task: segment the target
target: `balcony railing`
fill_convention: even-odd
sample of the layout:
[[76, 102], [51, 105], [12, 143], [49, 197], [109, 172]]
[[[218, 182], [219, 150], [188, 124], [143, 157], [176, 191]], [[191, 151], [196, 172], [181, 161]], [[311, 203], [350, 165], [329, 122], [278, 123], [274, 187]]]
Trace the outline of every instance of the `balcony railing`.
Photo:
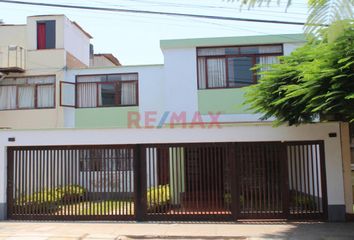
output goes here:
[[23, 47], [14, 45], [10, 45], [8, 46], [0, 46], [0, 72], [23, 72], [25, 71], [26, 59], [26, 51]]

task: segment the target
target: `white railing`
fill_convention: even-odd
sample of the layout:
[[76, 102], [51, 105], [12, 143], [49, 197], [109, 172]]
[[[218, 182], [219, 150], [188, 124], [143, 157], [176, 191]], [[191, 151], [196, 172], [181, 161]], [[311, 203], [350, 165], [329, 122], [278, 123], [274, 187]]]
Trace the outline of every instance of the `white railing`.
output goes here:
[[11, 45], [7, 46], [0, 46], [0, 68], [5, 68], [3, 69], [10, 68], [16, 68], [25, 69], [26, 61], [26, 51], [23, 47], [14, 45]]

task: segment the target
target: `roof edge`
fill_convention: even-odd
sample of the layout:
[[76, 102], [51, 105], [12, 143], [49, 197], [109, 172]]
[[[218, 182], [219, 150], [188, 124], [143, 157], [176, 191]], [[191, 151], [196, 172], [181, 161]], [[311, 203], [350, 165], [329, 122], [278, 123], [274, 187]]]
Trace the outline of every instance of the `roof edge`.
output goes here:
[[122, 65], [118, 59], [111, 53], [96, 53], [98, 54], [94, 54], [94, 56], [102, 56], [106, 58], [108, 60], [113, 64], [116, 66], [120, 66]]
[[70, 22], [74, 25], [82, 32], [90, 39], [93, 39], [92, 35], [91, 35], [80, 26], [77, 22], [73, 21]]
[[203, 38], [181, 39], [160, 40], [160, 47], [168, 49], [169, 48], [177, 48], [200, 47], [216, 46], [239, 45], [254, 45], [261, 44], [284, 43], [306, 42], [306, 36], [301, 33], [299, 34], [289, 34], [267, 35], [240, 36], [234, 37], [223, 37]]

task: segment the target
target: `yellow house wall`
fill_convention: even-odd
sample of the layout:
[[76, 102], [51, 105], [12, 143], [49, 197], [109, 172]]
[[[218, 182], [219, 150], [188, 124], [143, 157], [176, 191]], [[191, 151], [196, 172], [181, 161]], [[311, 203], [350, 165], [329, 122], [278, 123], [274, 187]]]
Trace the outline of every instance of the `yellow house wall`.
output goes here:
[[55, 128], [59, 128], [64, 127], [64, 109], [60, 107], [60, 83], [64, 78], [64, 71], [43, 71], [36, 69], [37, 70], [28, 71], [24, 74], [11, 74], [12, 77], [29, 76], [54, 75], [56, 76], [55, 97], [55, 108], [47, 109], [11, 110], [4, 110], [0, 111], [0, 128], [25, 129], [36, 129]]
[[5, 46], [14, 45], [20, 46], [26, 48], [26, 25], [10, 25], [8, 26], [0, 26], [0, 45], [1, 47]]

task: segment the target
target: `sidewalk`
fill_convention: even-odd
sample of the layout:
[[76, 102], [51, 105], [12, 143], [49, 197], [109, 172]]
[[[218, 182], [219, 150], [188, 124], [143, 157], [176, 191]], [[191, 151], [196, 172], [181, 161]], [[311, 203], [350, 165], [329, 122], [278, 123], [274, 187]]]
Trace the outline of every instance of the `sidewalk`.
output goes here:
[[325, 240], [346, 239], [344, 240], [354, 239], [354, 223], [300, 223], [278, 222], [274, 223], [270, 222], [234, 223], [137, 223], [93, 222], [11, 222], [0, 222], [0, 240], [4, 239], [15, 240], [15, 239], [34, 240], [92, 240], [96, 239], [104, 240], [119, 239], [123, 240], [134, 239], [234, 239], [307, 239], [311, 240], [318, 239]]

